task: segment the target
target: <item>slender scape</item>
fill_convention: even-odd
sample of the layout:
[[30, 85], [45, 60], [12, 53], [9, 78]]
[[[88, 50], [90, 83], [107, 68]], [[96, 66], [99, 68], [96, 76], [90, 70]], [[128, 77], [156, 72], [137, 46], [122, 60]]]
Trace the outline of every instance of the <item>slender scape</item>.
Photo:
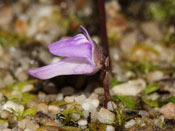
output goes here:
[[98, 0], [98, 7], [99, 15], [99, 19], [100, 23], [99, 21], [100, 27], [100, 36], [102, 44], [104, 48], [104, 54], [107, 58], [107, 55], [109, 58], [109, 49], [107, 37], [106, 24], [106, 17], [104, 4], [104, 0]]
[[107, 107], [107, 104], [110, 98], [109, 85], [109, 77], [108, 79], [109, 75], [110, 59], [109, 49], [107, 37], [106, 25], [106, 21], [105, 6], [104, 0], [98, 0], [98, 5], [99, 15], [100, 31], [100, 36], [102, 44], [104, 49], [104, 53], [106, 57], [104, 65], [104, 68], [102, 69], [101, 78], [103, 83], [105, 100], [104, 101], [104, 106]]

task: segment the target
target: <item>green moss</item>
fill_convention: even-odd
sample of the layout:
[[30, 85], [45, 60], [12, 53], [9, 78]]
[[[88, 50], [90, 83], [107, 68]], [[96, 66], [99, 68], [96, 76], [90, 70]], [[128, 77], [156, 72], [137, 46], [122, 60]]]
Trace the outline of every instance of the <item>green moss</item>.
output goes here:
[[117, 96], [120, 101], [121, 99], [121, 102], [127, 106], [127, 107], [131, 109], [135, 109], [136, 105], [135, 101], [130, 97], [128, 96]]
[[156, 49], [149, 45], [142, 44], [139, 44], [135, 45], [132, 49], [132, 53], [136, 52], [138, 50], [143, 50], [151, 52], [157, 55], [159, 55], [159, 53]]
[[170, 28], [168, 29], [167, 30], [164, 36], [163, 41], [166, 45], [174, 44], [175, 42], [175, 32], [174, 31], [172, 32]]
[[85, 117], [84, 116], [81, 110], [77, 108], [69, 108], [65, 109], [62, 113], [66, 118], [70, 117], [68, 116], [74, 113], [76, 113], [80, 115], [81, 117]]
[[10, 45], [15, 46], [19, 45], [21, 42], [25, 40], [25, 38], [15, 33], [10, 32], [0, 31], [0, 45], [6, 46]]
[[34, 115], [36, 114], [37, 110], [34, 108], [29, 108], [25, 110], [23, 114], [23, 117], [25, 117], [29, 115], [35, 116]]
[[[50, 126], [41, 126], [36, 130], [39, 131], [49, 131], [50, 130], [55, 131], [59, 131], [59, 128], [58, 127]], [[63, 129], [63, 131], [64, 131], [64, 130]]]
[[0, 119], [0, 124], [4, 124], [9, 121]]
[[17, 110], [17, 111], [12, 108], [9, 108], [11, 111], [17, 118], [19, 120], [23, 119], [23, 115], [24, 111], [22, 110]]
[[157, 1], [151, 4], [151, 5], [147, 12], [150, 14], [152, 20], [157, 21], [166, 21], [175, 20], [175, 1], [173, 0], [161, 0], [163, 1], [158, 2], [160, 1]]
[[122, 83], [122, 82], [119, 81], [117, 77], [115, 78], [114, 78], [110, 85], [110, 88], [112, 88], [116, 85], [118, 85]]
[[139, 74], [143, 76], [148, 73], [152, 71], [159, 70], [166, 74], [169, 74], [174, 73], [175, 69], [174, 67], [163, 67], [152, 64], [151, 62], [147, 60], [142, 60], [144, 61], [134, 62], [127, 62], [125, 63], [125, 67], [129, 70], [130, 70], [136, 73], [137, 74]]
[[28, 80], [30, 81], [21, 82], [17, 82], [19, 83], [12, 84], [6, 87], [9, 88], [11, 90], [19, 91], [23, 91], [21, 90], [27, 85], [33, 84], [37, 82], [37, 80]]
[[62, 100], [59, 101], [54, 101], [50, 104], [52, 105], [61, 106], [66, 104], [68, 103]]
[[146, 104], [152, 107], [158, 107], [159, 105], [158, 100], [153, 100], [155, 101], [144, 98], [142, 98], [142, 101]]
[[12, 90], [4, 88], [1, 88], [0, 91], [5, 97], [9, 98], [11, 96]]
[[154, 70], [154, 65], [152, 65], [150, 61], [146, 60], [142, 60], [144, 61], [134, 62], [127, 62], [126, 64], [126, 68], [129, 70], [131, 70], [137, 73], [141, 73], [146, 74], [151, 71]]
[[152, 83], [148, 85], [147, 86], [144, 91], [146, 93], [144, 94], [149, 94], [156, 91], [161, 88], [161, 86], [155, 83]]
[[117, 42], [121, 40], [122, 37], [120, 33], [118, 32], [111, 32], [113, 33], [109, 32], [108, 37], [110, 45], [116, 45]]
[[20, 95], [19, 94], [15, 95], [12, 95], [13, 90], [4, 88], [5, 89], [0, 89], [0, 92], [5, 96], [9, 99], [8, 100], [15, 102], [20, 103], [23, 105], [24, 105], [31, 99], [37, 97], [37, 96], [31, 93], [24, 93], [20, 92], [19, 91]]
[[90, 131], [106, 131], [106, 125], [101, 123], [97, 123], [93, 122], [95, 123], [90, 123], [89, 125]]
[[173, 97], [170, 97], [164, 101], [167, 103], [169, 103], [170, 102], [175, 103], [175, 96], [171, 96]]
[[30, 93], [24, 93], [22, 94], [23, 96], [20, 102], [22, 102], [20, 103], [24, 105], [27, 104], [28, 101], [33, 98], [37, 97], [38, 96]]
[[162, 106], [170, 102], [173, 103], [175, 103], [175, 96], [172, 96], [170, 97], [165, 100], [161, 102], [160, 101], [160, 106]]

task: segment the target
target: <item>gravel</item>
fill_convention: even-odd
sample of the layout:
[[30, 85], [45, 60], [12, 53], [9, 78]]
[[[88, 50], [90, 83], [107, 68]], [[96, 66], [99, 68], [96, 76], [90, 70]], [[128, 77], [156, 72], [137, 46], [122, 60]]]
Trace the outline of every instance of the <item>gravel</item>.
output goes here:
[[[44, 0], [34, 1], [19, 0], [13, 2], [9, 1], [5, 2], [1, 1], [0, 16], [0, 112], [0, 130], [5, 131], [21, 131], [50, 130], [64, 130], [68, 128], [73, 131], [102, 129], [107, 131], [124, 130], [172, 130], [175, 128], [173, 119], [175, 119], [175, 72], [175, 65], [174, 61], [175, 55], [174, 27], [173, 23], [166, 20], [160, 23], [147, 19], [147, 21], [135, 16], [128, 19], [127, 15], [134, 12], [143, 13], [137, 10], [140, 2], [136, 4], [132, 1], [128, 2], [125, 6], [127, 13], [129, 7], [129, 14], [123, 13], [123, 2], [118, 3], [117, 1], [109, 0], [106, 2], [107, 30], [110, 47], [112, 73], [109, 77], [109, 83], [111, 98], [107, 104], [107, 108], [104, 108], [104, 90], [102, 84], [98, 84], [100, 73], [89, 76], [61, 76], [48, 80], [37, 80], [27, 74], [27, 70], [36, 67], [38, 67], [59, 61], [62, 57], [53, 56], [49, 52], [47, 48], [49, 44], [65, 37], [69, 37], [77, 34], [80, 23], [87, 28], [94, 41], [100, 42], [100, 38], [97, 35], [98, 29], [90, 15], [95, 15], [91, 7], [95, 5], [92, 0], [77, 0], [74, 2], [65, 0], [57, 2], [53, 0], [49, 1]], [[150, 5], [155, 5], [152, 0], [145, 6], [148, 10]], [[151, 87], [148, 85], [156, 85]]]

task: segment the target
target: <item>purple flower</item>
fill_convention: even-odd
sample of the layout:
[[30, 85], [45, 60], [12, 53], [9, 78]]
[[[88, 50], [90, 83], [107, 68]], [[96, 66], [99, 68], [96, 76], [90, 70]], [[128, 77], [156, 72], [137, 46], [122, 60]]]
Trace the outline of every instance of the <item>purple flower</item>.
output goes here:
[[80, 26], [80, 27], [84, 34], [79, 34], [71, 38], [67, 39], [63, 39], [54, 43], [53, 43], [48, 46], [50, 53], [55, 54], [53, 55], [61, 56], [65, 57], [65, 58], [53, 64], [48, 65], [40, 68], [36, 68], [28, 70], [29, 74], [40, 79], [48, 79], [56, 76], [63, 75], [69, 75], [88, 74], [93, 74], [100, 70], [102, 67], [104, 62], [104, 58], [103, 53], [101, 48], [93, 42], [88, 33], [86, 29], [82, 26]]

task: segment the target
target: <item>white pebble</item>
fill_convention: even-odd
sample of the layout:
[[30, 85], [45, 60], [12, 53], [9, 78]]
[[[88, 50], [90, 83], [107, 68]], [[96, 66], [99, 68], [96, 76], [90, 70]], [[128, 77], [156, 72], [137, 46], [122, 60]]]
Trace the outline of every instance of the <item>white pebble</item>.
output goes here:
[[146, 82], [142, 79], [138, 79], [136, 80], [132, 80], [122, 84], [114, 86], [112, 89], [112, 90], [114, 93], [115, 94], [120, 95], [135, 96], [141, 92], [146, 88]]
[[51, 113], [56, 114], [60, 112], [60, 108], [57, 106], [53, 105], [49, 105], [48, 107], [48, 111]]
[[113, 111], [117, 108], [117, 106], [113, 101], [109, 101], [107, 104], [107, 109]]
[[59, 100], [57, 101], [62, 100], [63, 100], [63, 94], [61, 93], [59, 93], [56, 98], [56, 100]]
[[7, 101], [2, 107], [2, 109], [7, 110], [7, 111], [12, 112], [11, 109], [12, 109], [18, 112], [19, 111], [23, 112], [24, 110], [24, 106], [23, 105], [19, 105], [14, 102], [10, 101]]
[[26, 131], [31, 131], [33, 130], [26, 128], [28, 129], [23, 130]]
[[82, 106], [83, 109], [86, 110], [90, 111], [91, 107], [92, 108], [90, 103], [83, 103]]
[[6, 85], [11, 84], [13, 84], [15, 81], [13, 77], [9, 74], [6, 75], [6, 77], [5, 75], [3, 80]]
[[87, 98], [90, 99], [98, 99], [98, 97], [99, 95], [95, 93], [93, 93]]
[[82, 119], [78, 121], [78, 125], [80, 126], [84, 126], [87, 125], [87, 120], [84, 120]]
[[124, 128], [129, 128], [135, 125], [136, 124], [135, 120], [131, 119], [133, 120], [131, 120], [125, 123], [127, 124], [123, 125], [126, 127]]
[[1, 110], [1, 114], [0, 112], [1, 118], [5, 119], [9, 117], [10, 113], [9, 111], [5, 110]]
[[98, 107], [100, 102], [99, 101], [98, 99], [92, 99], [91, 102], [91, 104], [95, 106], [97, 108]]
[[30, 85], [27, 85], [22, 88], [22, 92], [28, 92], [34, 89], [34, 86], [32, 84], [28, 84]]
[[155, 72], [151, 72], [146, 75], [147, 80], [151, 82], [157, 81], [163, 79], [164, 75], [162, 71], [153, 71]]
[[44, 113], [48, 113], [48, 105], [45, 103], [40, 103], [39, 105], [38, 103], [37, 110], [38, 111], [42, 111]]
[[111, 124], [114, 122], [115, 116], [113, 113], [108, 110], [104, 108], [103, 109], [102, 107], [98, 113], [97, 119], [102, 123]]
[[6, 128], [8, 129], [4, 129], [1, 131], [12, 131], [12, 129], [10, 129]]
[[64, 98], [65, 102], [70, 103], [74, 102], [74, 98], [76, 97], [73, 96], [67, 96]]
[[86, 99], [82, 105], [82, 108], [85, 110], [89, 110], [90, 111], [95, 109], [99, 106], [99, 102], [100, 103], [98, 99]]
[[102, 88], [96, 88], [94, 92], [97, 94], [104, 94], [104, 89]]
[[115, 131], [115, 128], [111, 125], [107, 125], [106, 130], [107, 131]]
[[85, 95], [82, 95], [75, 97], [75, 102], [78, 104], [83, 104], [86, 99], [86, 96]]
[[149, 116], [148, 112], [144, 111], [145, 110], [140, 110], [138, 114], [142, 116], [143, 117], [148, 117]]
[[2, 46], [0, 44], [0, 57], [3, 56], [4, 51], [3, 50]]
[[80, 114], [74, 113], [72, 113], [71, 115], [72, 116], [70, 117], [76, 121], [80, 119]]

